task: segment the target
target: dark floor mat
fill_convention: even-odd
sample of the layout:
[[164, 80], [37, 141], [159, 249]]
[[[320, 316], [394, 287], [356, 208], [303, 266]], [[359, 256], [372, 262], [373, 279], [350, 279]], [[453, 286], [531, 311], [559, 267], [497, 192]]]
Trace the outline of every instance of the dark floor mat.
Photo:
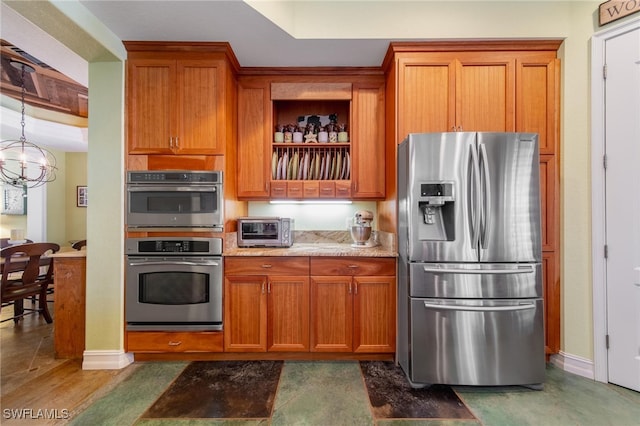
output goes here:
[[142, 418], [270, 418], [283, 362], [284, 361], [215, 361], [209, 362], [199, 361], [190, 363], [180, 375], [144, 414]]
[[450, 387], [443, 385], [436, 385], [423, 389], [415, 389], [411, 387], [404, 373], [400, 367], [391, 362], [373, 361], [360, 361], [360, 367], [364, 377], [367, 390], [375, 419], [421, 419], [425, 418], [434, 419], [475, 419], [473, 415]]

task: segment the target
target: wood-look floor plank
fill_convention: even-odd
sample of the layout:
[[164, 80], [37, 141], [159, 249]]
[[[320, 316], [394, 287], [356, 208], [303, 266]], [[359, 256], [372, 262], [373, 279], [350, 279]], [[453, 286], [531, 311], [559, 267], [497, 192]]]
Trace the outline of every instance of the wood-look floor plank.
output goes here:
[[[1, 359], [0, 378], [0, 407], [2, 411], [1, 425], [22, 425], [29, 424], [29, 416], [38, 415], [39, 410], [48, 410], [45, 415], [55, 417], [50, 419], [38, 418], [34, 421], [41, 425], [67, 424], [69, 418], [62, 418], [67, 415], [72, 417], [84, 409], [91, 403], [105, 394], [137, 368], [135, 364], [119, 370], [82, 370], [82, 361], [78, 359], [55, 359], [52, 338], [52, 326], [36, 316], [29, 316], [16, 325], [11, 320], [0, 324], [0, 355]], [[10, 318], [12, 313], [10, 307], [1, 310], [0, 319]], [[13, 418], [13, 413], [28, 417], [23, 419]]]

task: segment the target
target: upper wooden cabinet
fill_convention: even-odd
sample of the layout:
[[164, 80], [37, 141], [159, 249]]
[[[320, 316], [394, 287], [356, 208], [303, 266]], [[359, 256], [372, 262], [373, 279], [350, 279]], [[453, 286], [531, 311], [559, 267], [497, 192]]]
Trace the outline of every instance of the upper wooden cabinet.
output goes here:
[[235, 86], [229, 81], [233, 79], [235, 59], [226, 43], [198, 43], [124, 42], [128, 52], [126, 85], [127, 103], [128, 154], [156, 154], [209, 155], [224, 154], [229, 139], [233, 137]]
[[398, 118], [395, 134], [398, 144], [410, 133], [464, 131], [525, 131], [536, 132], [541, 135], [541, 152], [544, 153], [556, 130], [555, 121], [557, 80], [555, 70], [558, 41], [538, 43], [524, 42], [520, 44], [494, 43], [441, 44], [421, 45], [409, 43], [392, 44], [384, 65], [393, 80], [391, 89], [396, 95], [395, 113]]
[[271, 132], [272, 106], [270, 95], [270, 82], [263, 79], [241, 79], [238, 84], [238, 135], [237, 148], [238, 152], [237, 173], [238, 196], [253, 199], [268, 198], [270, 193], [269, 181], [270, 171]]
[[[242, 199], [316, 199], [331, 198], [354, 199], [382, 199], [385, 193], [384, 110], [384, 79], [379, 71], [371, 75], [328, 75], [312, 69], [288, 75], [266, 75], [264, 69], [261, 75], [243, 75], [238, 80], [238, 197]], [[348, 140], [340, 142], [285, 142], [274, 139], [275, 125], [297, 124], [298, 117], [310, 115], [337, 115], [337, 124], [347, 124]]]

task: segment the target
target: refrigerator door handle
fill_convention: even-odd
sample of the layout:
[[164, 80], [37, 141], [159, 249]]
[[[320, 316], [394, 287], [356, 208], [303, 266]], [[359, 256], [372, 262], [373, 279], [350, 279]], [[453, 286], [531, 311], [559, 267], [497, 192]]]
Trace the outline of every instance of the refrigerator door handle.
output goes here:
[[487, 152], [486, 151], [486, 144], [479, 144], [479, 162], [482, 167], [481, 172], [481, 193], [484, 194], [481, 209], [481, 223], [480, 242], [483, 249], [487, 249], [488, 237], [491, 231], [492, 214], [491, 209], [492, 200], [491, 199], [491, 186]]
[[520, 311], [534, 309], [537, 307], [532, 303], [522, 303], [518, 305], [506, 306], [478, 306], [456, 305], [450, 305], [432, 304], [424, 301], [424, 307], [430, 309], [434, 309], [452, 311], [464, 311], [487, 312], [499, 312]]
[[469, 144], [469, 161], [471, 165], [469, 173], [469, 184], [470, 188], [468, 201], [470, 208], [470, 215], [471, 241], [470, 241], [472, 249], [477, 250], [480, 236], [479, 234], [480, 224], [480, 198], [479, 194], [480, 188], [480, 175], [478, 163], [478, 155], [475, 146]]
[[533, 265], [529, 265], [525, 266], [521, 266], [516, 269], [474, 269], [452, 268], [439, 268], [423, 267], [423, 272], [440, 273], [470, 274], [481, 275], [500, 275], [517, 274], [534, 273], [535, 269]]

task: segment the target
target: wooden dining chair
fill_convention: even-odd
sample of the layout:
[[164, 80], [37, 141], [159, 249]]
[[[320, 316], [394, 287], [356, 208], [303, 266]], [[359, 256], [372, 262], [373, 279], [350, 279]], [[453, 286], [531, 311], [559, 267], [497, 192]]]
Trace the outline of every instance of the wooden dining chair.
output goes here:
[[[48, 324], [53, 320], [48, 309], [47, 300], [47, 289], [53, 281], [53, 261], [46, 262], [42, 258], [52, 253], [59, 251], [60, 245], [53, 243], [27, 243], [4, 248], [0, 250], [0, 257], [2, 261], [2, 268], [0, 294], [1, 303], [0, 310], [8, 303], [13, 302], [14, 312], [13, 319], [16, 324], [24, 316], [31, 313], [41, 313]], [[23, 299], [38, 296], [38, 307], [33, 309], [25, 309], [23, 305]], [[40, 271], [44, 265], [47, 271]]]
[[76, 250], [81, 250], [82, 248], [87, 246], [87, 241], [86, 239], [84, 240], [79, 240], [72, 244], [72, 248]]

